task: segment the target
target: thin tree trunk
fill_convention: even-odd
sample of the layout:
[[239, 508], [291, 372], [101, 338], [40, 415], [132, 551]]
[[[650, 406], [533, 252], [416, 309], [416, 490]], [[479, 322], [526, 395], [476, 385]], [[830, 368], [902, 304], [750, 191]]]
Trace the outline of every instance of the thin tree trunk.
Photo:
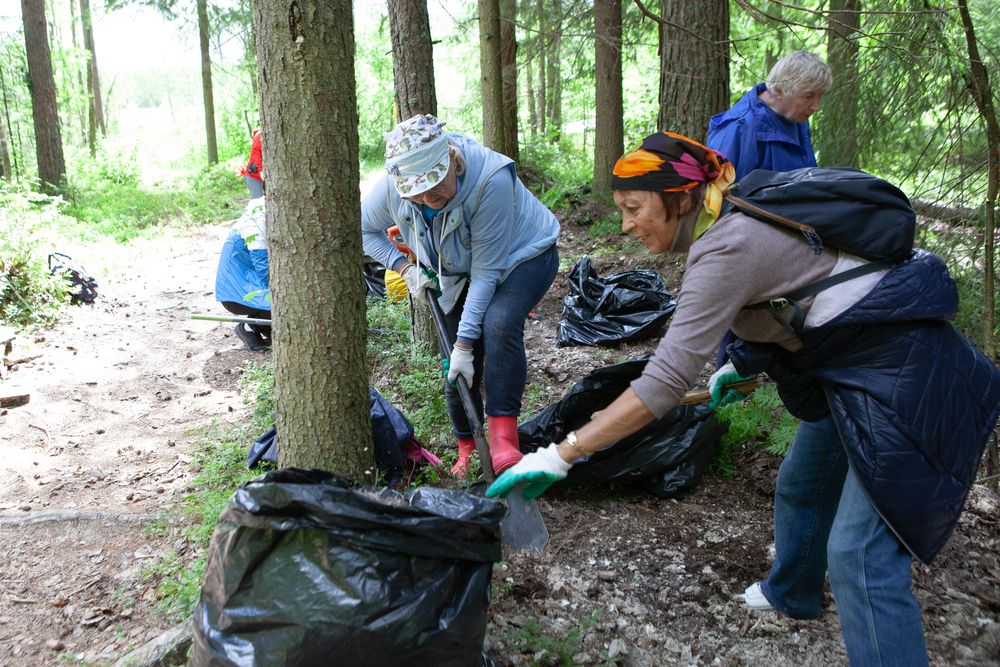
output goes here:
[[621, 0], [594, 0], [595, 42], [595, 132], [593, 188], [595, 195], [607, 197], [611, 195], [611, 173], [615, 162], [621, 155], [624, 147], [621, 49], [622, 41], [622, 13]]
[[281, 445], [279, 465], [330, 470], [353, 480], [375, 481], [365, 349], [366, 328], [360, 227], [358, 139], [352, 6], [350, 0], [255, 0], [254, 12], [265, 156], [268, 173], [267, 229], [270, 252], [270, 283], [273, 301], [276, 428]]
[[483, 129], [483, 141], [486, 146], [501, 153], [506, 152], [503, 116], [503, 90], [500, 33], [500, 12], [498, 0], [478, 0], [479, 20], [481, 85]]
[[988, 184], [984, 215], [984, 315], [982, 324], [983, 348], [991, 358], [996, 359], [995, 332], [995, 210], [1000, 184], [1000, 124], [995, 107], [988, 73], [981, 58], [973, 24], [966, 0], [957, 0], [965, 34], [969, 59], [969, 69], [965, 75], [986, 128], [988, 164]]
[[433, 49], [426, 0], [387, 0], [391, 36], [395, 98], [399, 119], [404, 120], [418, 114], [437, 114], [436, 91], [434, 75]]
[[[70, 0], [69, 4], [71, 15], [71, 27], [72, 43], [74, 54], [78, 54], [80, 49], [78, 41], [77, 14], [77, 4], [78, 0]], [[78, 117], [80, 128], [81, 136], [87, 136], [87, 111], [84, 104], [80, 104], [78, 110]], [[76, 75], [78, 90], [85, 99], [86, 91], [82, 70], [77, 65], [77, 59], [74, 57], [73, 66]]]
[[[427, 10], [426, 0], [388, 0], [387, 5], [389, 15], [396, 105], [398, 118], [404, 120], [418, 114], [437, 115], [433, 54], [433, 47]], [[423, 343], [431, 350], [437, 349], [437, 334], [432, 315], [427, 305], [411, 296], [411, 334], [415, 342]]]
[[831, 0], [828, 33], [828, 63], [835, 74], [833, 86], [824, 100], [824, 104], [815, 133], [815, 141], [819, 162], [824, 166], [841, 166], [852, 167], [857, 165], [860, 151], [857, 122], [858, 71], [858, 35], [861, 0]]
[[[4, 119], [10, 140], [14, 141], [10, 133], [12, 129], [10, 109], [5, 78], [3, 74], [3, 67], [0, 63], [0, 91], [2, 91], [3, 101]], [[21, 149], [19, 140], [13, 147], [10, 147], [10, 159], [12, 162], [12, 172], [8, 172], [12, 176], [17, 176], [21, 173], [18, 161], [18, 154]]]
[[209, 27], [207, 7], [207, 0], [197, 0], [197, 8], [201, 63], [204, 111], [207, 145], [207, 155], [209, 164], [216, 164], [218, 160], [218, 155], [214, 114], [214, 103], [211, 66], [211, 60], [209, 42]]
[[547, 127], [548, 135], [552, 143], [558, 143], [561, 132], [561, 44], [562, 22], [562, 0], [550, 0], [548, 28], [550, 35], [546, 51], [547, 99], [546, 106], [548, 110]]
[[533, 80], [533, 72], [534, 64], [533, 60], [529, 60], [525, 69], [526, 77], [526, 88], [525, 95], [527, 99], [528, 107], [528, 120], [530, 135], [533, 140], [536, 137], [538, 132], [538, 115], [536, 109], [536, 95]]
[[502, 74], [503, 122], [505, 141], [505, 154], [517, 161], [519, 157], [518, 126], [517, 46], [516, 34], [517, 0], [501, 0], [500, 6], [501, 22], [500, 29]]
[[547, 121], [549, 110], [547, 103], [548, 98], [546, 88], [547, 81], [546, 66], [546, 56], [548, 49], [547, 45], [549, 38], [547, 34], [548, 24], [544, 0], [537, 0], [536, 9], [538, 30], [536, 56], [538, 68], [537, 91], [537, 101], [536, 108], [538, 116], [538, 131], [540, 136], [545, 137], [547, 128]]
[[0, 118], [0, 167], [2, 167], [2, 175], [3, 179], [9, 182], [12, 180], [12, 175], [10, 155], [7, 137], [6, 124], [2, 118]]
[[[100, 129], [102, 136], [106, 136], [106, 125], [104, 116], [100, 82], [92, 23], [92, 14], [88, 0], [80, 0], [82, 25], [83, 29], [84, 44], [88, 57], [87, 79], [90, 111], [93, 118], [93, 124]], [[92, 156], [94, 142], [91, 142]]]
[[46, 191], [57, 192], [65, 180], [66, 169], [62, 144], [55, 86], [47, 31], [44, 0], [21, 0], [22, 15], [28, 68], [31, 85], [32, 112], [35, 138], [39, 180]]

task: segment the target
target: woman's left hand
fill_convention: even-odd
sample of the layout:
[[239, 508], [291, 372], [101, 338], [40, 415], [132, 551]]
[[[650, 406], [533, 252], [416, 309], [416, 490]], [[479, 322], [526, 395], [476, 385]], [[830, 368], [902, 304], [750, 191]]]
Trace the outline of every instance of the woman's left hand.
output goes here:
[[517, 487], [523, 485], [522, 495], [524, 499], [529, 500], [538, 497], [556, 482], [565, 478], [573, 464], [562, 459], [558, 452], [558, 444], [552, 443], [547, 447], [526, 455], [515, 465], [501, 474], [487, 490], [486, 496], [504, 498]]

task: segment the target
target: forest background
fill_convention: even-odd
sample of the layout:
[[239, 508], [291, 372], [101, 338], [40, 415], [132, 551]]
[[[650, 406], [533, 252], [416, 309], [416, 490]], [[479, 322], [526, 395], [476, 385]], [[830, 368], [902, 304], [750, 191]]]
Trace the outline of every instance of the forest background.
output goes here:
[[[497, 9], [509, 40], [516, 44], [515, 91], [501, 99], [519, 127], [504, 149], [517, 157], [520, 172], [548, 207], [561, 211], [607, 201], [607, 162], [656, 129], [673, 129], [702, 140], [709, 116], [726, 108], [763, 77], [776, 58], [795, 49], [814, 51], [833, 64], [836, 83], [811, 123], [820, 165], [854, 165], [900, 185], [922, 214], [920, 245], [943, 255], [957, 280], [963, 302], [957, 325], [996, 358], [992, 246], [1000, 145], [995, 111], [1000, 27], [991, 0], [938, 4], [915, 0], [836, 0], [800, 3], [703, 0], [662, 0], [658, 3], [557, 0], [481, 2], [389, 0], [389, 8], [425, 7], [433, 50], [436, 112], [453, 130], [472, 134], [494, 147], [481, 49], [482, 10]], [[107, 236], [122, 243], [163, 233], [177, 222], [201, 224], [236, 218], [246, 194], [237, 172], [249, 152], [250, 129], [261, 124], [255, 27], [250, 1], [158, 0], [22, 0], [20, 14], [12, 0], [0, 8], [0, 169], [0, 323], [24, 328], [57, 320], [66, 300], [61, 284], [49, 278], [44, 259], [48, 251]], [[381, 165], [384, 132], [392, 127], [400, 100], [394, 77], [392, 24], [386, 4], [363, 1], [353, 6], [354, 73], [333, 61], [333, 79], [352, 83], [357, 107], [357, 174], [375, 174]], [[621, 105], [615, 132], [599, 131], [601, 111], [618, 108], [603, 96], [597, 47], [610, 41], [620, 57]], [[609, 209], [589, 223], [596, 239], [618, 237], [620, 219]], [[52, 99], [43, 99], [44, 73], [29, 64], [33, 50], [48, 46]], [[419, 426], [448, 439], [441, 406]], [[594, 15], [615, 7], [621, 10], [620, 38]], [[256, 412], [268, 415], [275, 397], [267, 392]], [[274, 9], [280, 2], [258, 0], [258, 9]], [[217, 485], [224, 496], [233, 489], [228, 478]], [[432, 354], [422, 372], [434, 377]], [[133, 51], [116, 48], [126, 35]], [[264, 385], [275, 382], [266, 368]]]

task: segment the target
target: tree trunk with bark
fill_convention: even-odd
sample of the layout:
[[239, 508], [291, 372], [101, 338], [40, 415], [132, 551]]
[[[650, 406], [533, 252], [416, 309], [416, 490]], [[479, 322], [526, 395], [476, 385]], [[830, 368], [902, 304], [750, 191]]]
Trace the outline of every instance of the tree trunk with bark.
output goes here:
[[4, 180], [10, 182], [13, 175], [11, 165], [10, 152], [7, 138], [8, 134], [3, 117], [0, 117], [0, 168], [2, 168], [2, 174], [0, 174]]
[[624, 143], [621, 46], [622, 42], [622, 13], [621, 0], [594, 0], [595, 47], [595, 132], [593, 190], [596, 195], [606, 197], [611, 196], [611, 174], [615, 161], [622, 155]]
[[[437, 115], [433, 51], [426, 0], [387, 0], [389, 15], [396, 103], [398, 120], [404, 120], [419, 114]], [[437, 349], [437, 332], [429, 307], [418, 299], [411, 298], [411, 334], [414, 341], [422, 342], [431, 350]]]
[[547, 28], [549, 32], [549, 36], [545, 53], [546, 67], [546, 92], [547, 96], [546, 105], [547, 114], [546, 127], [550, 142], [558, 143], [561, 133], [561, 44], [562, 22], [562, 0], [549, 0]]
[[87, 54], [86, 81], [88, 108], [88, 144], [92, 158], [96, 153], [96, 130], [100, 129], [102, 136], [106, 136], [106, 128], [104, 118], [98, 69], [92, 24], [92, 15], [89, 0], [80, 0], [81, 18], [84, 46]]
[[[218, 160], [218, 154], [214, 110], [214, 99], [212, 82], [211, 61], [209, 42], [209, 24], [207, 6], [207, 0], [197, 0], [197, 9], [201, 62], [202, 82], [207, 148], [207, 155], [209, 164], [216, 164]], [[290, 8], [296, 6], [293, 2]]]
[[1000, 124], [994, 103], [994, 96], [989, 79], [989, 75], [981, 57], [967, 0], [957, 0], [966, 39], [969, 62], [966, 78], [984, 123], [987, 139], [988, 182], [984, 213], [984, 315], [982, 324], [983, 348], [991, 359], [996, 359], [995, 332], [995, 212], [1000, 182]]
[[57, 192], [64, 182], [66, 170], [58, 115], [57, 100], [49, 44], [44, 0], [21, 0], [22, 16], [31, 93], [33, 119], [39, 179], [43, 189], [49, 192]]
[[503, 116], [503, 90], [500, 33], [500, 12], [498, 0], [478, 0], [479, 24], [482, 112], [484, 145], [500, 153], [506, 153], [506, 146]]
[[860, 0], [831, 0], [830, 11], [828, 18], [828, 63], [835, 74], [833, 86], [823, 101], [823, 106], [814, 137], [820, 165], [832, 167], [838, 166], [857, 167], [860, 151], [857, 122], [858, 74], [858, 51]]
[[519, 157], [518, 124], [517, 47], [516, 31], [517, 0], [501, 0], [500, 7], [501, 21], [500, 30], [502, 73], [503, 121], [506, 150], [505, 154], [517, 161]]
[[547, 32], [549, 28], [544, 0], [536, 0], [536, 21], [538, 29], [536, 51], [536, 56], [538, 71], [536, 92], [537, 98], [536, 106], [537, 118], [537, 129], [540, 136], [545, 137], [547, 129], [547, 119], [549, 110], [547, 106], [547, 93], [546, 86], [547, 82], [546, 63], [547, 44], [550, 39]]
[[660, 23], [660, 43], [659, 128], [679, 133], [699, 142], [705, 142], [709, 118], [729, 107], [729, 0], [661, 0], [661, 16], [671, 24]]
[[267, 214], [274, 341], [276, 426], [280, 440], [280, 465], [330, 470], [348, 478], [371, 483], [375, 481], [366, 360], [366, 326], [360, 227], [358, 140], [352, 7], [350, 0], [257, 0], [254, 4], [263, 134], [267, 137], [264, 159], [268, 172]]
[[436, 91], [434, 75], [433, 49], [426, 0], [387, 0], [391, 36], [395, 98], [399, 119], [404, 120], [418, 114], [437, 114]]

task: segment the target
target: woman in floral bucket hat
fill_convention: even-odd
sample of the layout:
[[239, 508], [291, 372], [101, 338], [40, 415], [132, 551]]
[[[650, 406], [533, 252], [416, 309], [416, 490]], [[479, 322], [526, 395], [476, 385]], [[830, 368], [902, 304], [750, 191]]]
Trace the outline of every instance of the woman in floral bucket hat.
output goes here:
[[[398, 124], [386, 137], [386, 174], [362, 201], [362, 233], [365, 253], [403, 276], [413, 296], [424, 300], [425, 287], [436, 280], [441, 292], [439, 301], [454, 344], [445, 392], [460, 455], [452, 473], [463, 476], [475, 448], [471, 427], [453, 384], [458, 375], [465, 378], [481, 411], [483, 404], [480, 382], [485, 390], [485, 408], [493, 469], [499, 474], [522, 459], [518, 446], [517, 424], [527, 371], [523, 334], [525, 318], [551, 285], [558, 269], [557, 238], [560, 226], [550, 211], [536, 199], [517, 177], [513, 161], [463, 134], [445, 132], [444, 123], [431, 115], [418, 115]], [[398, 225], [406, 245], [415, 253], [418, 267], [409, 265], [405, 256], [387, 239], [386, 230]]]

